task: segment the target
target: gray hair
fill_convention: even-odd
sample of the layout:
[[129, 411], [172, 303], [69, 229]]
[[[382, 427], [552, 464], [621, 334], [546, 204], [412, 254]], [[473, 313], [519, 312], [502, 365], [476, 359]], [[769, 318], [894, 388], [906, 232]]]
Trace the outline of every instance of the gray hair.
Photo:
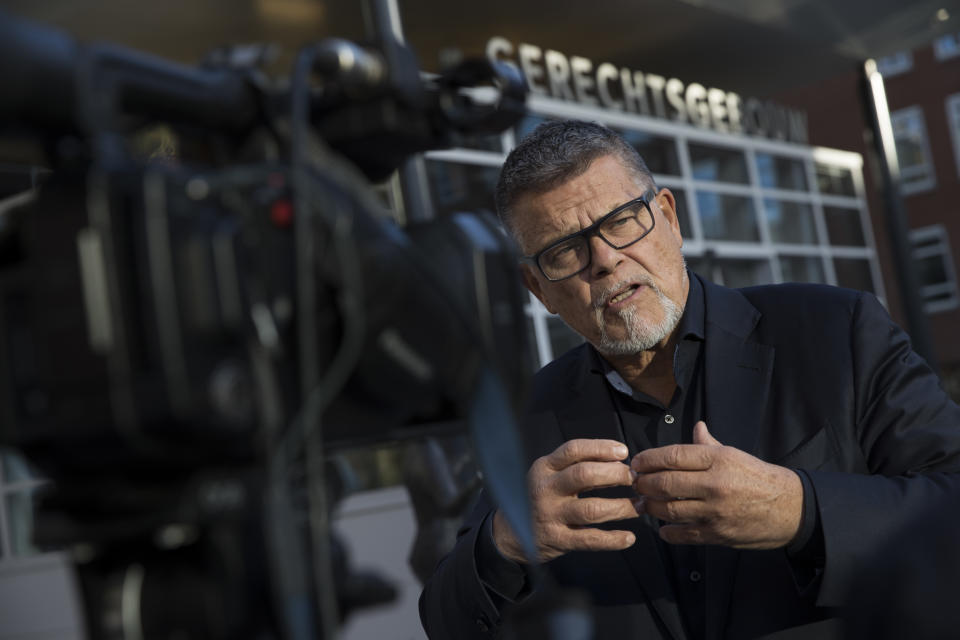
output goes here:
[[513, 206], [522, 195], [543, 193], [551, 190], [567, 180], [583, 174], [595, 160], [605, 156], [614, 156], [635, 176], [641, 189], [656, 188], [652, 175], [639, 153], [618, 133], [598, 123], [577, 120], [545, 121], [518, 144], [508, 156], [501, 170], [496, 188], [495, 201], [498, 215], [507, 230], [516, 238], [516, 228], [513, 224]]

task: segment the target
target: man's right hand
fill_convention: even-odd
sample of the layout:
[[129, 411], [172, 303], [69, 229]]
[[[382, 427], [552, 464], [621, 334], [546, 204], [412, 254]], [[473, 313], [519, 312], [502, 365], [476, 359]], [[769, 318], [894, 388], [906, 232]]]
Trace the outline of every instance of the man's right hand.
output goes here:
[[[632, 486], [633, 475], [628, 465], [622, 462], [628, 455], [627, 446], [614, 440], [594, 439], [574, 439], [566, 442], [549, 454], [538, 459], [532, 464], [527, 477], [531, 500], [532, 522], [540, 561], [547, 561], [574, 550], [623, 550], [635, 543], [635, 536], [631, 531], [597, 529], [588, 525], [637, 517], [637, 512], [630, 498], [579, 498], [579, 494], [596, 489], [617, 486]], [[517, 562], [527, 562], [518, 541], [499, 510], [494, 515], [493, 528], [494, 541], [501, 554]]]

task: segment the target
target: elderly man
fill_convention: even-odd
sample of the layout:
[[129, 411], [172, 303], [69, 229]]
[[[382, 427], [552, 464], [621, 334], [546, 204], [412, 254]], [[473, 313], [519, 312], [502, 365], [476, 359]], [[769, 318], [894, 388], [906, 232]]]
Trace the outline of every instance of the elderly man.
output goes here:
[[[680, 638], [829, 637], [838, 629], [833, 608], [842, 605], [846, 587], [883, 536], [924, 506], [960, 485], [960, 409], [945, 396], [936, 378], [871, 294], [817, 285], [783, 285], [731, 290], [708, 283], [686, 269], [674, 196], [666, 189], [658, 189], [642, 159], [620, 136], [598, 124], [572, 121], [544, 123], [509, 154], [496, 192], [498, 213], [524, 253], [523, 280], [533, 294], [587, 340], [538, 372], [523, 435], [530, 464], [528, 478], [539, 559], [559, 584], [584, 589], [595, 603], [595, 638]], [[531, 595], [528, 561], [502, 515], [483, 497], [460, 533], [456, 546], [424, 588], [420, 615], [431, 638], [489, 638], [498, 634], [505, 611]]]

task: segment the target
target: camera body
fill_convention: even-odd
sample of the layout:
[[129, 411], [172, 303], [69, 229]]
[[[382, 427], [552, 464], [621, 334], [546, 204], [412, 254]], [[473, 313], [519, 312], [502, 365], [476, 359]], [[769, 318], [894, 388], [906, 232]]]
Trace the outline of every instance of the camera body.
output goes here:
[[[465, 213], [401, 229], [384, 214], [366, 178], [382, 178], [415, 152], [442, 146], [453, 132], [501, 130], [521, 116], [524, 86], [513, 71], [487, 62], [468, 62], [440, 78], [422, 79], [407, 48], [384, 40], [380, 51], [335, 40], [305, 47], [289, 82], [272, 82], [253, 68], [185, 67], [109, 45], [79, 45], [63, 34], [0, 14], [0, 52], [23, 61], [6, 81], [18, 88], [0, 99], [0, 130], [37, 141], [51, 173], [31, 196], [0, 208], [0, 443], [17, 447], [53, 482], [36, 503], [35, 538], [39, 546], [69, 549], [75, 555], [90, 638], [325, 637], [349, 609], [389, 597], [389, 589], [374, 579], [358, 579], [329, 530], [329, 511], [340, 492], [326, 454], [333, 448], [471, 430], [484, 460], [497, 456], [510, 472], [493, 474], [488, 483], [515, 514], [525, 509], [524, 471], [510, 416], [522, 405], [529, 362], [515, 252], [490, 214]], [[143, 154], [136, 143], [146, 129], [160, 125], [175, 139], [176, 154]], [[499, 88], [502, 101], [480, 109], [460, 92], [475, 82]]]

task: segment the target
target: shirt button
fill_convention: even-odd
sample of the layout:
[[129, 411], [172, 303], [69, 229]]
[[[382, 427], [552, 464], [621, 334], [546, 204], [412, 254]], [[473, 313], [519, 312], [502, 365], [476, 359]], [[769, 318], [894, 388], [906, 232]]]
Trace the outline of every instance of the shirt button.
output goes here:
[[702, 575], [699, 571], [694, 570], [690, 572], [689, 577], [690, 581], [695, 583], [700, 581], [702, 579]]
[[671, 414], [668, 413], [664, 415], [664, 420], [666, 424], [673, 424], [675, 421], [675, 417]]

